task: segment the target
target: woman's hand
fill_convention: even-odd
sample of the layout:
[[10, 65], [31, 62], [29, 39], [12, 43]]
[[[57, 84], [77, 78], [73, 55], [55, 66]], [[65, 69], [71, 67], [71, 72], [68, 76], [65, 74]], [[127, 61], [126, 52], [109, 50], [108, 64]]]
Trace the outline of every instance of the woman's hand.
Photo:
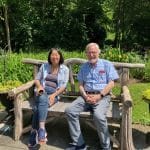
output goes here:
[[51, 107], [55, 102], [55, 97], [56, 97], [55, 93], [54, 93], [50, 95], [49, 98], [49, 103]]
[[37, 89], [36, 95], [39, 96], [37, 95], [42, 95], [44, 92], [44, 88], [41, 86], [40, 85]]

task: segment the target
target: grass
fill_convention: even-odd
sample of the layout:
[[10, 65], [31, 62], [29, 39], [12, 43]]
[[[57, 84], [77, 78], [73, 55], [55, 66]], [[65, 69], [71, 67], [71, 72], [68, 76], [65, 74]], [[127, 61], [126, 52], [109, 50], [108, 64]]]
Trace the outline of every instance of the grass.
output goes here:
[[[139, 124], [150, 125], [150, 115], [148, 105], [149, 104], [145, 102], [142, 97], [143, 91], [144, 91], [150, 87], [150, 83], [132, 83], [134, 84], [129, 84], [129, 88], [131, 96], [133, 101], [132, 118], [132, 122], [136, 124], [137, 123]], [[118, 94], [120, 93], [119, 88], [117, 85], [113, 90], [113, 93]]]
[[131, 94], [131, 95], [133, 99], [133, 123], [138, 123], [150, 125], [150, 114], [148, 106], [148, 103], [145, 102], [142, 97], [143, 91], [147, 90], [150, 86], [150, 83], [135, 83], [137, 84], [133, 84], [129, 86], [129, 87]]

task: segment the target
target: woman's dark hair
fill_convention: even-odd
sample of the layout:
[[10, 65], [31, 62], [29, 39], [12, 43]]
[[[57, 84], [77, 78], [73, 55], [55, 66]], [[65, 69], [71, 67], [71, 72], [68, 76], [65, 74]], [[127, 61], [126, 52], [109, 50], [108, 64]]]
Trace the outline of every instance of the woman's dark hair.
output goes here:
[[62, 54], [58, 48], [51, 48], [48, 55], [48, 63], [51, 64], [52, 64], [50, 57], [53, 51], [56, 50], [60, 56], [60, 58], [59, 65], [64, 63], [64, 59]]

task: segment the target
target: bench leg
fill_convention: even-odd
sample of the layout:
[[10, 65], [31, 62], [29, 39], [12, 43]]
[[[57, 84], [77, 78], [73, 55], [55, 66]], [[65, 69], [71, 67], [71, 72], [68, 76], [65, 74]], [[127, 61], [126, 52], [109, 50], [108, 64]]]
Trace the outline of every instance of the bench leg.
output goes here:
[[129, 108], [125, 106], [123, 106], [122, 116], [121, 129], [120, 133], [121, 133], [120, 141], [121, 145], [120, 146], [120, 150], [133, 150], [135, 149], [133, 144], [132, 131], [132, 114], [131, 116], [132, 112], [132, 108], [131, 107]]
[[14, 109], [15, 119], [14, 134], [14, 138], [15, 140], [19, 140], [22, 133], [22, 127], [23, 129], [22, 123], [23, 119], [22, 118], [22, 107], [21, 109], [22, 101], [22, 94], [18, 94], [20, 95], [17, 95], [14, 101]]

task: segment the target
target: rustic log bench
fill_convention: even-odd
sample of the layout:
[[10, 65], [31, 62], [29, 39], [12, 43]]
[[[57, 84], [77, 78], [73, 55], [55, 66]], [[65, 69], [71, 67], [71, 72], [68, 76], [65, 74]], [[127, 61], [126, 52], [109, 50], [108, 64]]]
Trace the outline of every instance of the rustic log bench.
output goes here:
[[[119, 124], [120, 129], [119, 133], [119, 139], [117, 139], [111, 135], [110, 136], [111, 140], [119, 149], [124, 150], [133, 150], [134, 148], [132, 138], [132, 100], [127, 84], [128, 86], [129, 74], [129, 69], [132, 68], [144, 68], [144, 64], [139, 64], [123, 63], [113, 62], [114, 65], [118, 71], [120, 78], [118, 82], [117, 80], [117, 84], [120, 84], [120, 94], [117, 96], [112, 95], [111, 104], [108, 113], [107, 112], [108, 123]], [[23, 128], [23, 110], [32, 110], [32, 107], [34, 103], [34, 80], [32, 80], [21, 86], [17, 88], [10, 91], [9, 94], [10, 97], [14, 97], [14, 107], [15, 119], [14, 134], [14, 138], [15, 140], [19, 140], [21, 136], [24, 132], [29, 131], [29, 127], [27, 127]], [[76, 73], [74, 71], [73, 67], [76, 65], [80, 65], [88, 60], [76, 58], [71, 58], [66, 60], [65, 60], [64, 64], [68, 66], [70, 72], [69, 77], [69, 84], [68, 82], [69, 87], [67, 91], [62, 95], [60, 101], [52, 106], [49, 110], [48, 120], [50, 120], [55, 117], [65, 117], [64, 112], [65, 108], [69, 106], [71, 103], [79, 94], [75, 87], [75, 77]], [[34, 78], [37, 73], [41, 65], [42, 64], [46, 62], [46, 61], [41, 60], [29, 59], [23, 59], [23, 63], [27, 64], [31, 64], [35, 66], [34, 67], [33, 72]], [[82, 117], [86, 122], [91, 122], [90, 124], [94, 123], [90, 121], [93, 119], [92, 118], [92, 114], [89, 112], [84, 112], [80, 114], [81, 119]]]

